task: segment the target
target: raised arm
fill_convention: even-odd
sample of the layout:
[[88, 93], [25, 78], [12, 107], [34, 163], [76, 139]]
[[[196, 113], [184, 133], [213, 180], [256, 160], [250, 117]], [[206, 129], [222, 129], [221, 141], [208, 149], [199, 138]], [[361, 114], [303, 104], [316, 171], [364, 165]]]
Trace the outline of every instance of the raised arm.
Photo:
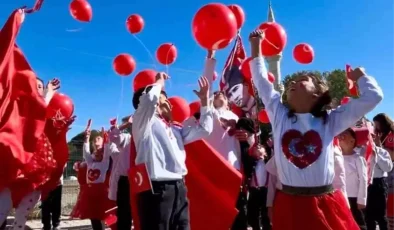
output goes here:
[[329, 115], [329, 127], [332, 135], [336, 136], [348, 128], [352, 126], [360, 119], [369, 112], [374, 109], [379, 102], [383, 99], [383, 94], [382, 90], [378, 85], [375, 79], [367, 75], [361, 68], [357, 68], [352, 72], [354, 80], [357, 80], [360, 95], [359, 98], [350, 100], [350, 102], [344, 105], [333, 111]]
[[207, 78], [210, 85], [210, 98], [213, 94], [212, 85], [213, 85], [214, 79], [214, 73], [216, 64], [216, 60], [214, 57], [215, 51], [211, 50], [208, 50], [208, 52], [207, 57], [205, 61], [204, 72], [203, 76], [204, 76]]
[[359, 156], [357, 161], [356, 162], [357, 169], [359, 180], [359, 187], [357, 199], [357, 203], [360, 205], [364, 206], [366, 205], [367, 195], [367, 188], [368, 184], [367, 182], [368, 178], [367, 173], [367, 165], [366, 161], [364, 157]]
[[380, 147], [375, 147], [375, 153], [376, 161], [380, 169], [385, 172], [389, 172], [392, 170], [393, 166], [392, 160], [390, 156], [388, 151]]
[[262, 54], [261, 49], [261, 43], [264, 38], [264, 33], [258, 30], [251, 33], [250, 38], [252, 57], [253, 59], [250, 63], [252, 78], [254, 84], [257, 90], [259, 96], [264, 104], [271, 122], [275, 122], [275, 121], [279, 114], [283, 114], [286, 110], [286, 109], [281, 102], [281, 94], [274, 89], [274, 85], [268, 80], [268, 74]]
[[93, 157], [91, 155], [90, 146], [89, 139], [90, 141], [90, 137], [91, 131], [90, 133], [90, 128], [85, 130], [85, 138], [83, 146], [83, 157], [86, 162], [88, 162], [88, 163], [93, 161]]
[[44, 99], [46, 104], [48, 105], [52, 98], [56, 92], [60, 87], [60, 81], [57, 79], [55, 78], [48, 82], [46, 89], [46, 91]]
[[192, 142], [209, 136], [213, 129], [213, 115], [212, 108], [208, 107], [209, 101], [209, 97], [208, 99], [210, 85], [208, 80], [206, 77], [202, 77], [199, 81], [200, 91], [194, 91], [200, 99], [201, 103], [201, 107], [200, 112], [201, 114], [199, 122], [195, 125], [189, 125], [182, 128], [181, 132], [183, 139], [185, 145]]
[[139, 98], [135, 98], [139, 92], [138, 91], [134, 94], [133, 103], [137, 107], [135, 113], [133, 117], [134, 123], [133, 121], [132, 131], [134, 136], [143, 137], [149, 133], [148, 131], [151, 125], [151, 121], [155, 115], [157, 106], [159, 101], [161, 92], [164, 86], [164, 81], [169, 77], [164, 73], [158, 73], [156, 76], [156, 81], [153, 85], [146, 87], [142, 94]]
[[121, 133], [121, 132], [118, 127], [113, 127], [109, 132], [109, 139], [116, 147], [119, 151], [123, 151], [130, 143], [132, 138], [130, 134], [126, 133]]

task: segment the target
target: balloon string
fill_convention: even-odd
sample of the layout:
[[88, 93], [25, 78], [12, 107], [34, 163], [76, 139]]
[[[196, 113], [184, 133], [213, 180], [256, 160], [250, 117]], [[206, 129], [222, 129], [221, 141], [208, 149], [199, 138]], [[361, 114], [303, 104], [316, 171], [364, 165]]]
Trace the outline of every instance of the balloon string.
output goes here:
[[124, 77], [121, 77], [121, 83], [120, 98], [118, 107], [117, 111], [116, 120], [118, 121], [120, 110], [122, 106], [123, 102], [124, 90]]
[[[280, 48], [275, 45], [268, 39], [264, 36], [264, 39], [265, 41], [276, 49], [279, 50], [279, 49]], [[268, 29], [261, 30], [264, 32], [265, 34], [265, 31]]]
[[137, 41], [141, 44], [152, 60], [154, 68], [157, 70], [156, 63], [155, 65], [155, 60], [152, 54], [143, 42], [134, 34], [132, 34]]

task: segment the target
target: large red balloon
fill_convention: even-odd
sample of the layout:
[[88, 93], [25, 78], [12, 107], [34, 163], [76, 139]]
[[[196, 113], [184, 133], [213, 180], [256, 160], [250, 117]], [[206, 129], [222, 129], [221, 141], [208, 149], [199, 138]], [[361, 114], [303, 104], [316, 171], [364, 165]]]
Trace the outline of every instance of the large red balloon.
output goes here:
[[229, 8], [233, 13], [236, 19], [237, 23], [237, 28], [240, 29], [243, 25], [245, 21], [245, 14], [243, 10], [239, 5], [233, 4], [228, 6]]
[[275, 77], [273, 73], [269, 72], [268, 73], [268, 80], [272, 83], [276, 82], [275, 81]]
[[126, 21], [126, 26], [128, 31], [133, 34], [137, 34], [137, 33], [141, 32], [144, 27], [144, 22], [143, 18], [139, 15], [137, 14], [133, 14], [128, 17]]
[[264, 110], [261, 110], [258, 114], [258, 120], [262, 123], [266, 124], [270, 123], [270, 121], [267, 113], [266, 110], [262, 109]]
[[177, 56], [177, 50], [174, 44], [170, 43], [165, 43], [161, 45], [160, 45], [157, 50], [156, 53], [156, 57], [159, 63], [163, 64], [164, 65], [169, 65], [173, 63], [176, 60]]
[[49, 119], [53, 119], [55, 121], [60, 121], [58, 122], [64, 121], [68, 119], [73, 115], [74, 109], [74, 105], [72, 100], [67, 95], [60, 93], [55, 93], [51, 99], [47, 107], [46, 113], [46, 117]]
[[274, 22], [265, 22], [259, 26], [259, 29], [265, 31], [265, 38], [261, 44], [262, 48], [262, 54], [265, 56], [273, 56], [279, 54], [284, 48], [287, 42], [287, 36], [286, 32], [283, 27], [279, 24]]
[[232, 40], [236, 36], [237, 32], [237, 22], [236, 18], [234, 14], [226, 5], [219, 3], [212, 3], [204, 6], [198, 10], [193, 19], [192, 24], [192, 29], [193, 35], [198, 44], [204, 48], [210, 50], [224, 49]]
[[250, 80], [252, 76], [251, 74], [250, 63], [250, 61], [254, 58], [250, 57], [248, 58], [241, 63], [240, 69], [242, 74], [245, 78], [245, 80]]
[[69, 7], [70, 13], [74, 19], [84, 22], [90, 22], [92, 19], [92, 10], [91, 6], [88, 1], [84, 0], [74, 0], [70, 3]]
[[140, 71], [135, 77], [133, 81], [133, 86], [134, 92], [135, 92], [140, 89], [152, 84], [155, 83], [156, 79], [156, 76], [157, 72], [153, 70], [149, 69], [145, 69], [145, 70]]
[[131, 74], [135, 69], [136, 65], [134, 58], [131, 55], [124, 53], [117, 56], [116, 56], [113, 62], [113, 67], [116, 73], [122, 76], [126, 76]]
[[190, 117], [190, 109], [188, 104], [186, 100], [178, 96], [175, 96], [168, 99], [170, 102], [172, 106], [172, 116], [174, 121], [181, 123]]
[[189, 104], [190, 111], [190, 115], [194, 115], [196, 113], [200, 111], [201, 106], [201, 102], [199, 101], [195, 101]]
[[309, 44], [303, 43], [296, 45], [294, 49], [293, 50], [293, 56], [296, 61], [302, 64], [308, 64], [312, 62], [314, 58], [314, 51], [312, 47]]

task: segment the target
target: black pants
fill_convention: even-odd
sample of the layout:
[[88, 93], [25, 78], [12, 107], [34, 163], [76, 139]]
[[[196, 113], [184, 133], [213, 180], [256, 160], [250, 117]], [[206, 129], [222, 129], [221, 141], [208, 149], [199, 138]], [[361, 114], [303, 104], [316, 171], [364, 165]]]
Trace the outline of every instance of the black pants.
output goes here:
[[117, 229], [121, 230], [123, 229], [127, 230], [131, 229], [132, 223], [131, 209], [130, 202], [130, 186], [129, 181], [127, 176], [121, 176], [118, 181], [117, 194], [117, 214], [116, 212], [117, 218]]
[[93, 230], [104, 230], [104, 227], [102, 221], [100, 220], [95, 219], [91, 219], [91, 223], [92, 227]]
[[367, 203], [365, 213], [365, 218], [368, 230], [376, 230], [376, 222], [379, 226], [379, 230], [388, 230], [388, 223], [386, 214], [387, 206], [388, 186], [385, 178], [373, 178], [373, 184], [369, 185], [368, 190]]
[[[42, 207], [41, 213], [42, 217], [41, 218], [44, 230], [49, 230], [53, 228], [51, 227], [58, 227], [60, 223], [61, 209], [62, 189], [62, 185], [57, 186], [54, 190], [50, 192], [48, 198], [42, 202], [41, 209]], [[52, 221], [52, 226], [51, 225], [51, 219]]]
[[260, 230], [262, 226], [262, 230], [271, 230], [271, 222], [268, 216], [268, 213], [266, 205], [267, 197], [267, 188], [265, 187], [261, 187], [259, 188], [250, 188], [249, 191], [249, 197], [247, 205], [247, 210], [248, 222], [250, 226], [251, 226], [253, 230]]
[[231, 228], [231, 230], [246, 230], [248, 226], [247, 209], [247, 196], [245, 192], [241, 191], [238, 198], [236, 206], [239, 212], [235, 219]]
[[6, 219], [3, 224], [0, 226], [0, 230], [5, 230], [6, 229], [7, 221]]
[[364, 214], [362, 210], [358, 209], [357, 198], [355, 197], [349, 197], [348, 199], [350, 206], [352, 214], [354, 219], [357, 223], [361, 230], [367, 230], [366, 225], [364, 217]]
[[177, 181], [161, 181], [163, 182], [152, 181], [152, 184], [154, 192], [148, 191], [140, 193], [138, 197], [138, 207], [141, 229], [142, 230], [190, 230], [189, 211], [189, 202], [187, 196], [187, 189], [182, 179]]

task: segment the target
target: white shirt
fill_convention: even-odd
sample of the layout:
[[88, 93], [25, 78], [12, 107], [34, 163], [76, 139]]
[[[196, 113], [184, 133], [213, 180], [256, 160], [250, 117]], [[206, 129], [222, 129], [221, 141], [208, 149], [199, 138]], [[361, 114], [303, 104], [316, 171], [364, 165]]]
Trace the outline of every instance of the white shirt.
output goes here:
[[346, 191], [348, 197], [357, 198], [357, 203], [362, 205], [366, 205], [368, 180], [367, 175], [367, 164], [365, 158], [354, 152], [352, 155], [343, 155], [344, 158], [346, 178]]
[[106, 174], [109, 168], [110, 158], [110, 154], [113, 149], [114, 145], [104, 144], [104, 150], [103, 157], [102, 161], [96, 161], [94, 160], [94, 156], [91, 155], [90, 151], [90, 147], [89, 143], [84, 143], [83, 150], [83, 156], [85, 161], [87, 165], [87, 183], [104, 183], [106, 178]]
[[184, 145], [206, 137], [212, 132], [213, 122], [213, 115], [211, 110], [206, 106], [201, 108], [201, 117], [198, 125], [178, 127], [172, 124], [168, 124], [156, 115], [156, 109], [161, 91], [161, 85], [155, 83], [149, 92], [147, 92], [141, 96], [138, 108], [135, 112], [133, 119], [132, 133], [136, 148], [137, 154], [135, 162], [137, 165], [145, 162], [151, 180], [156, 181], [160, 181], [182, 179], [187, 173], [185, 162], [186, 156]]
[[344, 158], [342, 154], [342, 151], [336, 145], [334, 148], [334, 171], [335, 173], [333, 183], [333, 187], [338, 190], [342, 191], [342, 192], [346, 198], [347, 197], [346, 188], [346, 178], [344, 162]]
[[228, 134], [228, 130], [223, 128], [219, 118], [222, 118], [228, 120], [233, 120], [238, 121], [238, 116], [231, 111], [226, 109], [213, 109], [213, 128], [212, 133], [207, 137], [203, 139], [208, 142], [228, 163], [238, 170], [240, 170], [241, 165], [240, 158], [240, 146], [239, 141], [235, 137]]
[[110, 153], [112, 160], [112, 168], [109, 181], [109, 189], [108, 198], [111, 200], [116, 201], [117, 189], [118, 182], [119, 178], [119, 173], [118, 171], [119, 167], [117, 167], [119, 162], [119, 154], [120, 152], [117, 147], [115, 143], [111, 143], [111, 145], [115, 145], [112, 148], [113, 151]]
[[255, 169], [255, 173], [253, 176], [251, 180], [251, 186], [253, 187], [257, 187], [257, 188], [266, 186], [267, 178], [268, 180], [267, 176], [266, 165], [263, 159], [259, 159], [257, 163]]
[[297, 119], [288, 117], [288, 109], [281, 102], [281, 95], [274, 88], [273, 84], [268, 80], [267, 73], [263, 57], [259, 57], [252, 60], [250, 64], [253, 81], [264, 104], [273, 128], [275, 152], [274, 156], [278, 170], [278, 178], [282, 184], [297, 187], [314, 187], [332, 184], [334, 176], [334, 156], [333, 141], [334, 137], [353, 125], [357, 121], [374, 108], [383, 98], [383, 94], [381, 89], [373, 78], [366, 76], [361, 77], [358, 81], [360, 96], [358, 99], [353, 99], [345, 105], [339, 107], [335, 110], [329, 112], [327, 122], [325, 125], [321, 118], [314, 118], [311, 113], [303, 114], [295, 114]]
[[375, 149], [375, 154], [372, 154], [370, 161], [371, 162], [370, 167], [374, 170], [370, 170], [373, 176], [373, 178], [380, 178], [387, 177], [389, 172], [393, 169], [393, 165], [392, 160], [388, 151], [383, 148], [375, 146], [374, 151]]

